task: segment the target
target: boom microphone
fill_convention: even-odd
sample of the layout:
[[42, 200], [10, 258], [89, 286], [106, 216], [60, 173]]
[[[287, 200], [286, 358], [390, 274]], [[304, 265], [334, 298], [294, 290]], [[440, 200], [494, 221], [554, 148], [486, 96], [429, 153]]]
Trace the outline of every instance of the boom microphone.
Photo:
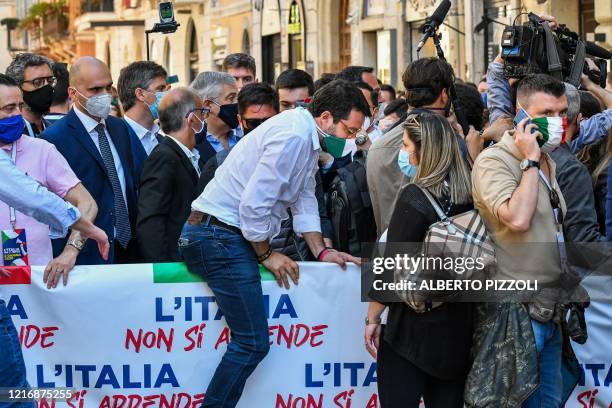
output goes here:
[[611, 59], [612, 57], [612, 53], [604, 48], [597, 45], [591, 42], [585, 41], [586, 51], [586, 53], [595, 57], [605, 59]]
[[424, 46], [427, 39], [434, 36], [437, 29], [443, 22], [451, 6], [450, 0], [443, 0], [440, 4], [436, 9], [430, 18], [423, 26], [421, 30], [423, 34], [416, 48], [417, 54], [421, 49]]

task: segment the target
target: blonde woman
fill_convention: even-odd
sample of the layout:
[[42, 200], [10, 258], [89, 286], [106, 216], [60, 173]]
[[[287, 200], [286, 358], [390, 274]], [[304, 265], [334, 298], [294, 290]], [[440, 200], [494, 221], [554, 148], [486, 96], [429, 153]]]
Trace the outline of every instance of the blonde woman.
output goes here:
[[[378, 390], [382, 408], [400, 408], [418, 407], [422, 396], [427, 408], [450, 407], [463, 407], [463, 390], [470, 363], [469, 359], [472, 333], [472, 305], [467, 303], [447, 303], [426, 313], [417, 313], [403, 302], [386, 303], [370, 302], [365, 333], [366, 349], [377, 361]], [[439, 205], [449, 217], [472, 209], [470, 173], [461, 153], [457, 139], [450, 124], [444, 117], [430, 113], [421, 113], [416, 115], [410, 115], [404, 124], [403, 147], [399, 154], [398, 164], [405, 175], [413, 178], [413, 182], [402, 190], [395, 207], [388, 230], [387, 243], [422, 243], [428, 227], [439, 220], [434, 209], [421, 189], [427, 189], [437, 200]], [[385, 328], [380, 325], [380, 317], [385, 307], [390, 307]], [[370, 297], [376, 300], [377, 294], [371, 290]]]

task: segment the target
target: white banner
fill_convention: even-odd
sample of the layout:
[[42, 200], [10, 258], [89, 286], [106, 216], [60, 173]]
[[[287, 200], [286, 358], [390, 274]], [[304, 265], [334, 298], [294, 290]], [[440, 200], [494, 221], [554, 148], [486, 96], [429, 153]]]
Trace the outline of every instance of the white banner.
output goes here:
[[[42, 282], [42, 267], [33, 267], [31, 283], [3, 285], [3, 294], [19, 334], [31, 386], [40, 388], [69, 387], [77, 391], [68, 402], [41, 402], [38, 407], [99, 407], [120, 408], [153, 407], [198, 407], [203, 400], [206, 387], [229, 341], [229, 333], [209, 288], [178, 264], [87, 266], [77, 267], [71, 272], [68, 286], [48, 291]], [[333, 265], [317, 263], [301, 263], [300, 285], [287, 290], [279, 288], [268, 273], [263, 273], [263, 289], [267, 305], [271, 351], [247, 382], [239, 407], [306, 408], [314, 407], [373, 408], [379, 406], [376, 391], [376, 365], [363, 346], [363, 320], [368, 306], [360, 301], [360, 269], [352, 265], [346, 272]], [[574, 345], [585, 375], [566, 406], [585, 408], [612, 408], [612, 354], [611, 329], [612, 303], [595, 302], [588, 310], [589, 340], [585, 346]]]

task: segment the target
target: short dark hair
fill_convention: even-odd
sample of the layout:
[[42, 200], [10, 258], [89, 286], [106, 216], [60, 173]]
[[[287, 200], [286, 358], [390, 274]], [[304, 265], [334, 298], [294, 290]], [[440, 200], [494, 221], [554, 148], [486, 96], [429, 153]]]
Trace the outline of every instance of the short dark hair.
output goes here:
[[238, 111], [240, 115], [243, 115], [251, 105], [267, 105], [273, 107], [277, 113], [279, 110], [279, 98], [278, 94], [274, 88], [268, 84], [264, 83], [251, 83], [244, 86], [240, 91], [237, 98], [238, 102]]
[[52, 106], [57, 105], [65, 104], [69, 97], [68, 93], [69, 81], [69, 73], [66, 63], [55, 63], [53, 67], [53, 74], [57, 80], [57, 83], [54, 89], [52, 102]]
[[314, 83], [314, 90], [315, 92], [322, 87], [327, 84], [331, 82], [335, 79], [336, 79], [336, 74], [332, 73], [323, 73]]
[[332, 114], [335, 123], [342, 119], [347, 119], [353, 108], [367, 116], [371, 115], [370, 109], [362, 93], [356, 85], [348, 81], [342, 80], [334, 80], [316, 91], [309, 106], [310, 111], [314, 117], [319, 117], [323, 112], [328, 111]]
[[460, 124], [466, 128], [470, 125], [474, 127], [477, 130], [481, 130], [483, 126], [483, 116], [485, 107], [481, 96], [478, 90], [472, 86], [465, 83], [461, 84], [456, 82], [455, 87], [458, 106], [461, 106], [462, 118], [466, 123], [462, 123]]
[[365, 73], [374, 73], [374, 69], [372, 67], [360, 66], [348, 66], [338, 73], [336, 77], [338, 79], [342, 79], [351, 82], [358, 82], [363, 81], [362, 76]]
[[378, 93], [374, 91], [372, 87], [366, 83], [361, 81], [355, 83], [356, 86], [360, 89], [364, 89], [370, 92], [370, 100], [373, 104], [375, 106], [379, 105], [378, 104]]
[[282, 89], [294, 89], [303, 87], [307, 87], [309, 95], [312, 96], [314, 93], [314, 83], [311, 75], [304, 71], [299, 69], [287, 69], [280, 74], [276, 81], [275, 86], [277, 90]]
[[597, 114], [602, 112], [602, 108], [600, 103], [598, 99], [591, 93], [587, 91], [581, 90], [580, 93], [580, 112], [585, 119], [589, 118]]
[[14, 87], [18, 87], [19, 85], [16, 80], [11, 77], [7, 75], [3, 74], [0, 73], [0, 84], [1, 86]]
[[564, 83], [546, 74], [530, 74], [520, 80], [517, 86], [517, 99], [522, 99], [530, 96], [536, 93], [543, 93], [551, 95], [558, 98], [565, 94], [565, 87]]
[[243, 53], [234, 53], [226, 56], [222, 64], [222, 71], [226, 72], [230, 68], [236, 69], [239, 68], [244, 68], [248, 69], [252, 72], [255, 77], [256, 73], [256, 64], [255, 59], [251, 56], [247, 54]]
[[385, 91], [390, 92], [392, 95], [392, 100], [395, 100], [396, 96], [396, 92], [394, 88], [390, 85], [388, 84], [384, 84], [380, 86], [381, 93], [383, 91]]
[[408, 104], [406, 100], [401, 98], [398, 98], [388, 103], [384, 110], [384, 115], [387, 116], [395, 113], [400, 117], [407, 112], [408, 108]]
[[402, 76], [402, 80], [406, 91], [406, 98], [410, 106], [417, 108], [431, 104], [437, 100], [443, 89], [448, 89], [455, 82], [455, 77], [453, 69], [446, 61], [436, 58], [421, 58], [409, 64]]
[[138, 61], [132, 63], [121, 69], [117, 84], [118, 95], [123, 107], [124, 111], [131, 109], [136, 103], [136, 99], [135, 92], [137, 88], [146, 89], [150, 84], [152, 80], [158, 77], [162, 77], [167, 78], [167, 71], [160, 65], [152, 61]]

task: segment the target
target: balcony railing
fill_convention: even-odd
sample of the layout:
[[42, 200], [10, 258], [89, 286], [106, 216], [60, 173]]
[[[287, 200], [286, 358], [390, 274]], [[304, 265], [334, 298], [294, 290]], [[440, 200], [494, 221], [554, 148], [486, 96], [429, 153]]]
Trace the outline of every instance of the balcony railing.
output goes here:
[[83, 0], [81, 3], [81, 13], [98, 12], [113, 12], [114, 10], [113, 0]]

